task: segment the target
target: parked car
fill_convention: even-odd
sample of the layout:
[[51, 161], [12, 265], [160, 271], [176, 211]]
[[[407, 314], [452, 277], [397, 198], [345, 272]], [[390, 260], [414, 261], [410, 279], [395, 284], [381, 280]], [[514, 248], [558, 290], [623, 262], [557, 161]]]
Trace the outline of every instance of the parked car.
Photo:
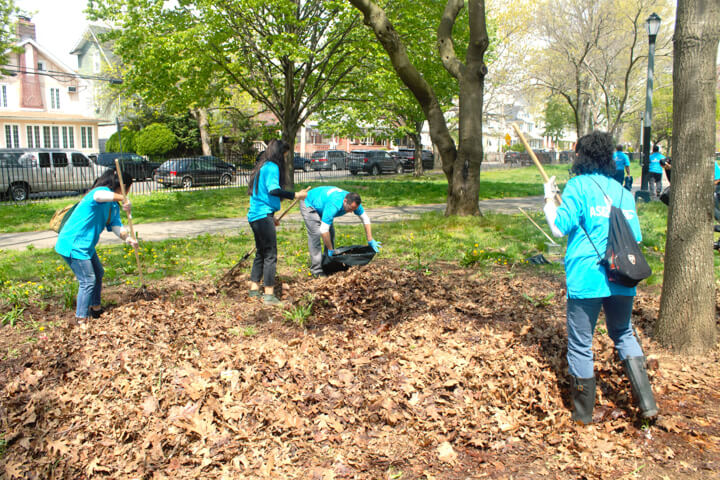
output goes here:
[[575, 158], [575, 152], [572, 150], [566, 150], [559, 152], [559, 154], [558, 159], [559, 163], [573, 163]]
[[158, 168], [161, 164], [160, 162], [153, 162], [135, 153], [121, 153], [105, 152], [97, 155], [97, 163], [108, 168], [115, 168], [115, 159], [119, 159], [122, 171], [131, 174], [134, 181], [143, 181], [147, 179], [152, 179], [154, 170]]
[[306, 157], [300, 156], [298, 153], [294, 153], [293, 162], [293, 167], [295, 171], [303, 170], [308, 173], [311, 169], [311, 160]]
[[390, 152], [382, 150], [355, 150], [350, 153], [348, 167], [352, 175], [362, 172], [374, 175], [378, 175], [382, 172], [390, 172], [403, 173], [403, 165], [402, 160], [391, 155]]
[[311, 162], [311, 168], [314, 170], [333, 170], [333, 171], [347, 168], [347, 155], [344, 151], [338, 150], [325, 150], [323, 151], [317, 151], [312, 154], [310, 158]]
[[197, 185], [208, 185], [213, 184], [228, 185], [232, 183], [236, 171], [234, 166], [215, 157], [211, 156], [202, 156], [204, 157], [180, 158], [167, 160], [158, 167], [154, 176], [154, 180], [163, 186], [168, 187], [175, 187], [190, 188]]
[[82, 153], [77, 151], [65, 149], [37, 149], [23, 148], [21, 149], [0, 149], [0, 193], [7, 196], [14, 201], [23, 201], [29, 198], [30, 193], [39, 193], [65, 191], [85, 191], [89, 189], [97, 178], [107, 169], [95, 163]]
[[[415, 156], [415, 150], [408, 148], [400, 148], [396, 151], [390, 153], [394, 156], [402, 160], [403, 168], [406, 170], [414, 170]], [[423, 149], [421, 152], [423, 169], [430, 170], [434, 167], [434, 157], [432, 152]]]

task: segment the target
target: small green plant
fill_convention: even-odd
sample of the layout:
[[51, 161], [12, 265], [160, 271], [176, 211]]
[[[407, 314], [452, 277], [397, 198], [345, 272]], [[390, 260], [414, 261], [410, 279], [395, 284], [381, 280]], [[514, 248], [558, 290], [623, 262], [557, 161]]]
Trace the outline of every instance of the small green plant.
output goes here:
[[288, 322], [291, 322], [300, 327], [304, 328], [312, 313], [312, 308], [314, 303], [315, 297], [313, 294], [306, 294], [298, 304], [284, 311], [283, 315]]
[[552, 292], [543, 297], [534, 297], [523, 293], [522, 296], [536, 307], [545, 307], [550, 305], [556, 293]]
[[7, 442], [5, 439], [5, 437], [3, 433], [1, 436], [0, 434], [0, 458], [1, 458], [5, 455], [7, 446]]
[[14, 326], [19, 321], [23, 319], [23, 313], [26, 308], [15, 305], [12, 309], [5, 313], [0, 317], [0, 322], [4, 325], [8, 325]]
[[243, 336], [247, 337], [251, 337], [257, 333], [257, 330], [253, 325], [243, 328], [242, 332]]

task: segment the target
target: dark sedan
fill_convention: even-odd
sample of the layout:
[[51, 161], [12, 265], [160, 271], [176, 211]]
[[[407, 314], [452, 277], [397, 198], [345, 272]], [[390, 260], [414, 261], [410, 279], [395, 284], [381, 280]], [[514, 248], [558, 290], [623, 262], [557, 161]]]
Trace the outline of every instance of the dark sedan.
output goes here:
[[156, 171], [154, 180], [160, 184], [167, 187], [175, 187], [190, 188], [197, 185], [211, 185], [216, 184], [223, 185], [227, 185], [231, 184], [236, 171], [233, 165], [211, 156], [203, 156], [205, 157], [181, 158], [168, 160], [161, 165]]

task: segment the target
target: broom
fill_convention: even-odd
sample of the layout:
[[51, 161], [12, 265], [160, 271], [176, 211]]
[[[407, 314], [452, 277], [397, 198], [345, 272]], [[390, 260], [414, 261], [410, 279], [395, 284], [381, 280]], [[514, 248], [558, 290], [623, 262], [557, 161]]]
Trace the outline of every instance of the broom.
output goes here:
[[[242, 264], [253, 254], [256, 252], [256, 247], [253, 248], [241, 257], [241, 258], [228, 272], [224, 274], [221, 280], [222, 283], [228, 283], [232, 281], [237, 273], [242, 268]], [[298, 202], [298, 199], [296, 199], [278, 216], [278, 221], [282, 219]]]
[[[144, 281], [139, 255], [138, 247], [134, 247], [134, 251], [140, 280], [140, 288], [132, 296], [132, 300], [150, 300], [156, 297], [148, 291]], [[123, 197], [123, 201], [127, 201], [127, 197], [121, 170], [119, 159], [115, 159], [116, 168]], [[137, 242], [132, 221], [132, 217], [131, 213], [127, 213], [130, 236]]]

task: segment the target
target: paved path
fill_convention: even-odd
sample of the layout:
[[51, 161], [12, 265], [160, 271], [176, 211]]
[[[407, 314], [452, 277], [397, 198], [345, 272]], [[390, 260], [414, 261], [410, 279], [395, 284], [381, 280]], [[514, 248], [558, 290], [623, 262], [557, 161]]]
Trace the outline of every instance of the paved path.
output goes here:
[[[148, 223], [133, 225], [141, 240], [154, 241], [176, 238], [192, 237], [204, 234], [236, 234], [240, 229], [249, 230], [246, 217], [215, 219]], [[22, 250], [32, 245], [36, 248], [53, 248], [58, 235], [54, 231], [48, 230], [36, 232], [8, 233], [0, 234], [0, 250]], [[436, 211], [443, 212], [446, 204], [428, 204], [411, 206], [397, 207], [365, 208], [373, 223], [384, 223], [413, 218], [427, 212]], [[496, 199], [480, 201], [479, 205], [482, 212], [488, 211], [500, 213], [518, 213], [518, 207], [528, 210], [540, 210], [542, 203], [542, 196], [531, 197]], [[103, 232], [100, 239], [100, 244], [117, 244], [121, 241], [111, 232]], [[299, 212], [296, 208], [284, 218], [284, 222], [300, 223], [302, 220]], [[358, 222], [354, 215], [346, 215], [335, 220], [339, 224], [349, 224]]]

